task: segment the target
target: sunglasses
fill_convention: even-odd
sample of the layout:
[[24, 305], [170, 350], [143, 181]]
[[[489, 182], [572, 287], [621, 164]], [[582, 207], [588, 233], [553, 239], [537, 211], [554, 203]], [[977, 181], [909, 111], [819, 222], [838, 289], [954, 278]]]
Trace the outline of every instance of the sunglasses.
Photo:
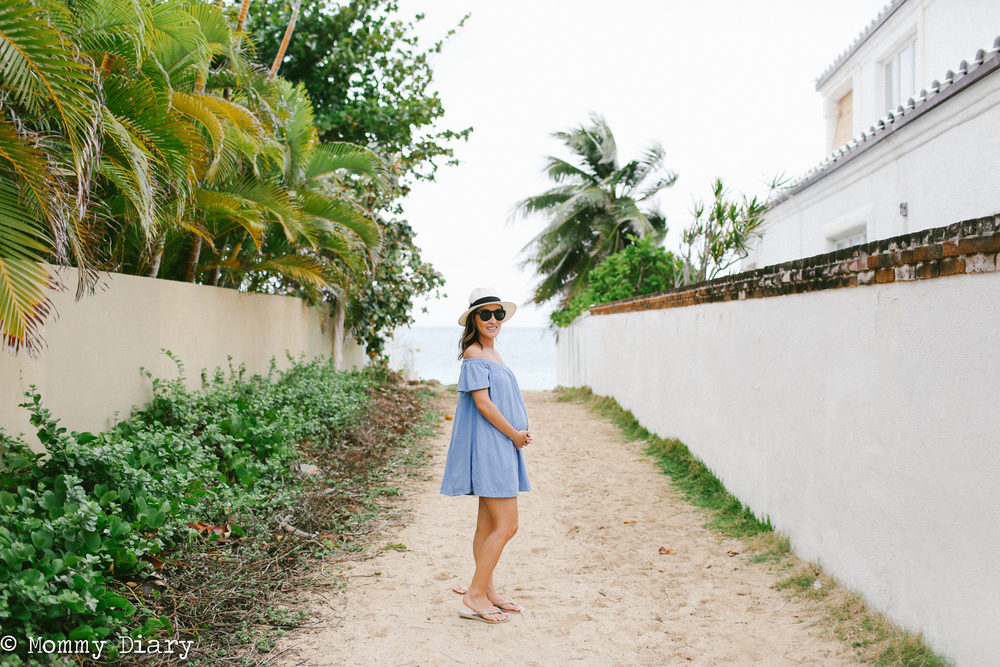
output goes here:
[[506, 315], [506, 311], [502, 308], [492, 310], [481, 310], [476, 313], [483, 322], [488, 322], [494, 315], [498, 322], [502, 321]]

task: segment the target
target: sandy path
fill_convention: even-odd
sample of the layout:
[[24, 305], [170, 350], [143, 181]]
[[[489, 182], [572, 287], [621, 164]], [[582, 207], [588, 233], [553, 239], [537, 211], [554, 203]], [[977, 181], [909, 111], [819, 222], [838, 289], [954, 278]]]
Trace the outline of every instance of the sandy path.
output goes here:
[[[557, 402], [551, 392], [524, 392], [534, 440], [525, 451], [534, 490], [520, 497], [520, 530], [503, 555], [495, 577], [499, 590], [529, 609], [501, 626], [458, 619], [459, 598], [450, 587], [466, 585], [472, 573], [471, 545], [477, 502], [473, 497], [447, 498], [437, 493], [450, 431], [449, 421], [432, 440], [434, 460], [430, 480], [406, 483], [407, 523], [379, 540], [405, 543], [407, 552], [389, 551], [352, 566], [347, 587], [315, 610], [319, 626], [291, 634], [279, 647], [278, 665], [555, 665], [684, 664], [707, 665], [840, 665], [851, 662], [850, 650], [810, 628], [815, 616], [771, 588], [776, 577], [764, 567], [726, 553], [743, 550], [741, 543], [718, 538], [703, 527], [704, 515], [681, 501], [635, 443], [624, 443], [617, 429], [579, 405]], [[661, 545], [677, 555], [659, 555]], [[454, 409], [451, 397], [441, 408]]]

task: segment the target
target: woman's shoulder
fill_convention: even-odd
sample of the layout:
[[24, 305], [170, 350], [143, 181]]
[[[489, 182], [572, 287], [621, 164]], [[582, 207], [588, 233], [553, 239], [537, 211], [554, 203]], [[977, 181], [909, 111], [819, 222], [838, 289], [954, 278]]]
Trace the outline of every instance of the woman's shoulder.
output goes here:
[[480, 359], [484, 358], [484, 353], [481, 346], [476, 343], [473, 343], [463, 351], [463, 360], [474, 359]]
[[496, 355], [492, 355], [479, 348], [475, 350], [470, 354], [471, 347], [466, 350], [463, 356], [462, 361], [463, 365], [470, 365], [488, 367], [494, 365], [503, 366], [503, 362]]

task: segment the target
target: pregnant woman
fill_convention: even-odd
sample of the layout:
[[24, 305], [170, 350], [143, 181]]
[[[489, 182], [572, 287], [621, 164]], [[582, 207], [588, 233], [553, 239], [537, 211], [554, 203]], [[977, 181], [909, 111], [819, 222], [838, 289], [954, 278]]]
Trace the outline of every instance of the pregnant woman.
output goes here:
[[500, 300], [496, 289], [486, 287], [473, 290], [468, 307], [457, 320], [465, 328], [460, 343], [462, 365], [457, 388], [459, 395], [441, 491], [445, 496], [474, 495], [479, 497], [477, 525], [473, 542], [473, 551], [476, 568], [459, 613], [460, 617], [491, 623], [500, 623], [509, 620], [508, 612], [523, 612], [524, 608], [500, 595], [493, 585], [493, 573], [504, 547], [517, 531], [518, 523], [517, 495], [530, 487], [522, 449], [531, 442], [526, 411], [515, 376], [504, 363], [494, 345], [502, 324], [516, 312], [515, 303]]

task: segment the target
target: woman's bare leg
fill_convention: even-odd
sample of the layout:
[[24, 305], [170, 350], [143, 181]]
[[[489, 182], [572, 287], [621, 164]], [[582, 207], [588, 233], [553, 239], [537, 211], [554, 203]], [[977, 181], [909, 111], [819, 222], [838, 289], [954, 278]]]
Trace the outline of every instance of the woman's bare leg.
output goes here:
[[[504, 547], [517, 531], [518, 525], [517, 498], [480, 498], [476, 532], [473, 543], [473, 548], [476, 567], [473, 579], [463, 600], [466, 605], [481, 613], [493, 608], [491, 596], [495, 599], [497, 595], [493, 587], [492, 575]], [[502, 612], [483, 614], [491, 620], [502, 620], [508, 616]]]
[[[483, 498], [480, 498], [479, 503], [477, 522], [477, 526], [473, 542], [473, 551], [475, 562], [478, 564], [480, 557], [480, 551], [482, 543], [485, 538], [493, 529], [493, 520]], [[500, 604], [505, 604], [508, 602], [495, 590], [492, 573], [491, 574], [486, 589], [487, 598], [495, 605]]]

